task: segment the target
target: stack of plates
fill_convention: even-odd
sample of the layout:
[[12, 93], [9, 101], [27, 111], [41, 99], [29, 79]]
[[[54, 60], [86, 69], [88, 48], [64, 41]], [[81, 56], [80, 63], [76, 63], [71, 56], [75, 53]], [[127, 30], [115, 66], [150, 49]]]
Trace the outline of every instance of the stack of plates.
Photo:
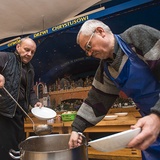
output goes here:
[[117, 119], [118, 115], [108, 115], [104, 117], [104, 120], [113, 120]]
[[117, 113], [113, 113], [116, 115], [120, 117], [128, 115], [128, 112], [121, 112]]

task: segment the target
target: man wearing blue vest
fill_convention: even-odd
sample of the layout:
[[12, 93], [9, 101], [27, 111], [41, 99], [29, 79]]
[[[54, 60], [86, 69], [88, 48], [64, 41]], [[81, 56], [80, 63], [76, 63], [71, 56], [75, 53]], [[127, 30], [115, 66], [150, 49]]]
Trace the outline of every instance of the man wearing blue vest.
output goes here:
[[160, 32], [153, 28], [142, 24], [133, 26], [128, 29], [121, 34], [117, 35], [112, 33], [112, 32], [108, 26], [102, 22], [97, 20], [87, 20], [82, 26], [77, 36], [77, 42], [87, 55], [101, 60], [93, 81], [91, 90], [89, 92], [88, 96], [82, 104], [72, 125], [72, 131], [69, 143], [70, 148], [80, 145], [81, 140], [80, 135], [76, 132], [82, 132], [87, 128], [95, 125], [104, 118], [108, 111], [114, 103], [118, 96], [120, 91], [122, 91], [129, 97], [133, 99], [139, 109], [142, 116], [134, 126], [130, 128], [136, 128], [140, 127], [142, 129], [141, 133], [132, 140], [128, 145], [128, 147], [133, 147], [142, 150], [142, 160], [160, 160], [160, 139], [159, 135], [160, 131]]

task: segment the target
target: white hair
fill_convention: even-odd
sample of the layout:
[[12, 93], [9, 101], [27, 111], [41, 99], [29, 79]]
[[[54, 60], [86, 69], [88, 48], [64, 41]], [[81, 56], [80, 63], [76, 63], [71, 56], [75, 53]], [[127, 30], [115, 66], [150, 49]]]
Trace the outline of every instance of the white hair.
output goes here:
[[32, 39], [28, 37], [25, 37], [21, 39], [19, 43], [20, 44], [21, 44], [27, 40], [32, 42], [32, 43], [36, 45], [35, 41]]
[[89, 20], [86, 20], [88, 21], [84, 22], [79, 31], [77, 35], [77, 44], [79, 44], [79, 35], [81, 34], [87, 36], [91, 35], [96, 29], [97, 27], [101, 27], [105, 30], [103, 31], [110, 32], [111, 34], [111, 30], [108, 25], [105, 24], [101, 21], [93, 19]]

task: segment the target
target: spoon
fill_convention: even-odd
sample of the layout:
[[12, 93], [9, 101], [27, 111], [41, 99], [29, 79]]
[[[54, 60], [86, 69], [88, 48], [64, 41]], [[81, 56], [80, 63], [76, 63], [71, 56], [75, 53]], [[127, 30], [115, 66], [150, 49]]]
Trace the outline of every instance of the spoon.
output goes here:
[[34, 131], [36, 135], [43, 135], [52, 133], [53, 128], [52, 125], [43, 124], [39, 125], [36, 126], [33, 120], [32, 119], [26, 112], [19, 104], [14, 98], [8, 91], [4, 86], [3, 88], [5, 91], [17, 105], [24, 113], [30, 120], [32, 122], [33, 126], [33, 131]]

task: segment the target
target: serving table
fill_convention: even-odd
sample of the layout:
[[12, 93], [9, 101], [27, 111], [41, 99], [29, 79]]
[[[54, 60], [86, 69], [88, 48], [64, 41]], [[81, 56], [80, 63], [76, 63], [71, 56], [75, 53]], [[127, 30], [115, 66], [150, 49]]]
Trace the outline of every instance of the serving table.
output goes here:
[[[135, 124], [137, 120], [137, 119], [132, 113], [128, 113], [128, 115], [123, 117], [117, 117], [117, 119], [113, 120], [102, 120], [95, 126], [87, 128], [84, 132], [84, 133], [103, 132], [119, 132], [130, 129], [130, 126]], [[71, 125], [73, 121], [64, 122], [59, 120], [54, 120], [54, 123], [49, 124], [53, 126], [53, 132], [55, 132], [61, 134], [66, 133], [70, 133], [71, 131]], [[33, 130], [33, 125], [31, 121], [30, 121], [27, 117], [25, 121], [24, 128], [26, 133], [26, 137], [28, 137], [29, 136], [31, 132], [35, 132]], [[40, 120], [34, 117], [32, 117], [32, 118], [36, 125], [43, 124], [47, 124], [47, 121]]]
[[[127, 116], [121, 117], [117, 117], [117, 119], [113, 120], [104, 120], [104, 119], [102, 120], [96, 125], [92, 127], [90, 127], [86, 129], [85, 129], [84, 133], [102, 132], [119, 132], [130, 129], [130, 126], [135, 124], [137, 120], [133, 115], [129, 113]], [[70, 122], [63, 122], [63, 126], [67, 128], [69, 134], [71, 131], [71, 127], [72, 121]]]

